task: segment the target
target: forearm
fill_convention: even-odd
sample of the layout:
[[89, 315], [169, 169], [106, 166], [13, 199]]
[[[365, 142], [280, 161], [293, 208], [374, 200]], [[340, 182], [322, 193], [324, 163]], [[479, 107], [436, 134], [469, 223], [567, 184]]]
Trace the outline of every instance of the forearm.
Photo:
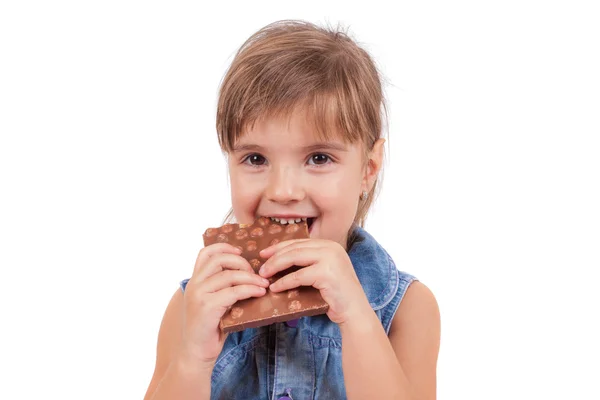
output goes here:
[[211, 382], [212, 368], [203, 368], [198, 366], [191, 360], [187, 360], [183, 358], [179, 358], [172, 361], [162, 378], [153, 394], [149, 400], [169, 400], [173, 399], [184, 400], [209, 400], [211, 392]]
[[398, 400], [411, 400], [409, 383], [397, 358], [390, 342], [380, 322], [375, 313], [369, 313], [368, 321], [360, 321], [350, 322], [340, 326], [342, 337], [342, 363], [347, 396], [348, 400], [357, 400], [381, 398], [386, 398]]

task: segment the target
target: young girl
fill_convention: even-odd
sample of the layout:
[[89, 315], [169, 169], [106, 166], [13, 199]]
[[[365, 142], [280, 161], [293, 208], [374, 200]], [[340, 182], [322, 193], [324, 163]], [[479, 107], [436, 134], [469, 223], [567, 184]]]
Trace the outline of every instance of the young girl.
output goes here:
[[[240, 223], [250, 224], [261, 215], [285, 224], [308, 219], [310, 239], [282, 242], [263, 251], [261, 256], [268, 259], [257, 275], [235, 247], [222, 242], [200, 250], [191, 278], [183, 281], [167, 307], [158, 336], [156, 367], [144, 399], [277, 399], [284, 400], [381, 399], [434, 399], [436, 395], [436, 369], [440, 332], [438, 306], [432, 293], [412, 276], [397, 269], [388, 254], [362, 226], [376, 190], [383, 157], [382, 114], [385, 110], [379, 74], [369, 55], [345, 34], [298, 21], [280, 21], [258, 31], [241, 47], [225, 77], [220, 90], [216, 124], [220, 145], [227, 155], [231, 186], [232, 215]], [[327, 314], [224, 335], [219, 329], [220, 318], [238, 300], [265, 295], [267, 287], [276, 293], [303, 285], [316, 287], [330, 307]], [[305, 267], [269, 285], [267, 278], [294, 265]]]

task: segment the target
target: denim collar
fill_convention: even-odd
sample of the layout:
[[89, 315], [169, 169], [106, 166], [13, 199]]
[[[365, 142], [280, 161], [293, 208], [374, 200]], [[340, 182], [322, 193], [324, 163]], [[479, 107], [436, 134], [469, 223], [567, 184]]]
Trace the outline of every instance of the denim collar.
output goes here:
[[354, 238], [348, 251], [349, 257], [353, 265], [359, 280], [371, 306], [375, 310], [379, 310], [386, 306], [392, 299], [397, 290], [399, 285], [397, 268], [389, 255], [381, 245], [367, 232], [362, 227], [356, 226], [353, 232]]

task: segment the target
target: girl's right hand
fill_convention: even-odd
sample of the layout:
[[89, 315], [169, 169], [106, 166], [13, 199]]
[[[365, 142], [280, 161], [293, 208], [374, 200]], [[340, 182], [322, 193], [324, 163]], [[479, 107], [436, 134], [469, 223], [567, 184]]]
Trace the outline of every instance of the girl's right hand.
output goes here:
[[255, 273], [247, 260], [240, 256], [241, 251], [233, 246], [226, 243], [217, 243], [203, 248], [199, 253], [195, 265], [193, 274], [188, 282], [184, 293], [182, 343], [183, 356], [188, 358], [192, 357], [193, 362], [212, 368], [223, 347], [226, 336], [219, 328], [221, 318], [233, 304], [240, 300], [264, 295], [269, 285], [269, 281]]

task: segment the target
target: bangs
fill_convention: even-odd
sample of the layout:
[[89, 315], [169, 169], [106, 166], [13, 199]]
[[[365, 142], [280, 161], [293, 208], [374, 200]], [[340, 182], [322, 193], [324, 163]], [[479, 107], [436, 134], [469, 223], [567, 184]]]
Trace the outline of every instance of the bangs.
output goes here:
[[316, 138], [323, 141], [340, 140], [346, 143], [353, 144], [361, 140], [365, 136], [361, 134], [361, 124], [357, 119], [357, 110], [347, 106], [353, 103], [345, 101], [343, 94], [337, 93], [333, 90], [321, 90], [308, 95], [302, 100], [276, 104], [276, 101], [255, 105], [257, 106], [248, 110], [247, 114], [239, 118], [228, 121], [229, 128], [220, 132], [218, 139], [224, 152], [231, 152], [238, 140], [246, 133], [254, 128], [255, 123], [271, 119], [287, 119], [288, 125], [294, 113], [301, 113], [306, 122], [312, 130]]

